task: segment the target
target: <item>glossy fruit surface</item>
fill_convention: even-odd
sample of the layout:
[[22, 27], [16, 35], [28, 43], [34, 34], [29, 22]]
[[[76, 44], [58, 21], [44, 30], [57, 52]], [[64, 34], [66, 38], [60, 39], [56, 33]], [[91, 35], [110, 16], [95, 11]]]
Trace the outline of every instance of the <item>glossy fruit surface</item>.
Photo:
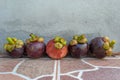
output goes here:
[[72, 47], [70, 44], [68, 48], [70, 53], [72, 57], [77, 58], [79, 58], [87, 56], [88, 48], [88, 44], [86, 42], [85, 44], [81, 44], [73, 45]]
[[26, 40], [26, 49], [25, 47], [27, 55], [27, 56], [31, 58], [40, 58], [45, 52], [46, 47], [44, 42], [44, 38], [43, 37], [39, 37], [32, 33], [30, 34], [30, 38]]
[[4, 44], [4, 49], [7, 50], [5, 51], [9, 53], [7, 54], [14, 58], [17, 58], [22, 57], [24, 52], [24, 47], [25, 49], [23, 41], [18, 39], [14, 37], [7, 37], [7, 41], [9, 42]]
[[77, 58], [79, 58], [87, 56], [87, 55], [89, 48], [87, 41], [88, 41], [85, 35], [86, 34], [81, 34], [83, 35], [77, 35], [73, 36], [73, 38], [70, 42], [68, 47], [69, 51], [69, 53], [70, 53], [72, 57]]
[[23, 46], [22, 48], [16, 48], [10, 52], [8, 52], [8, 56], [9, 55], [14, 58], [18, 58], [23, 56], [24, 50]]
[[45, 44], [44, 43], [36, 42], [30, 42], [32, 43], [28, 43], [26, 46], [26, 48], [27, 56], [33, 58], [38, 58], [42, 56], [45, 52]]
[[106, 57], [106, 51], [103, 47], [104, 44], [103, 37], [97, 37], [93, 39], [90, 44], [90, 50], [91, 54], [97, 58], [102, 58]]

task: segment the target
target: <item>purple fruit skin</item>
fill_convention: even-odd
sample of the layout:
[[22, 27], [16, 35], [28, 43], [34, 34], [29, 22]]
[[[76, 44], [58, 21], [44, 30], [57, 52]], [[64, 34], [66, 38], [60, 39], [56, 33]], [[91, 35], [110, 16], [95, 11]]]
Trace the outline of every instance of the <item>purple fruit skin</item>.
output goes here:
[[28, 44], [26, 44], [26, 52], [28, 57], [33, 58], [40, 58], [45, 52], [45, 44], [44, 43], [36, 42], [32, 42]]
[[24, 51], [24, 47], [20, 48], [15, 48], [12, 52], [8, 52], [8, 56], [9, 55], [14, 58], [19, 58], [23, 56]]
[[71, 46], [71, 45], [68, 46], [69, 52], [70, 53], [72, 57], [77, 58], [79, 58], [87, 56], [88, 48], [89, 48], [87, 43], [83, 44], [79, 44]]
[[92, 54], [97, 58], [104, 58], [106, 55], [105, 49], [103, 47], [104, 42], [102, 37], [97, 37], [93, 39], [90, 44], [90, 50], [91, 54]]
[[26, 49], [26, 45], [24, 45], [24, 51], [23, 56], [27, 56]]

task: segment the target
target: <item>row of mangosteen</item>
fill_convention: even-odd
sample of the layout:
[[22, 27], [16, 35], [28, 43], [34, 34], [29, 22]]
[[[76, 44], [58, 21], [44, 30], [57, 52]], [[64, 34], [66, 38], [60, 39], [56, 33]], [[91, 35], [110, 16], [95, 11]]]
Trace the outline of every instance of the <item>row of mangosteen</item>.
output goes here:
[[25, 44], [23, 41], [13, 37], [9, 37], [7, 38], [7, 42], [8, 43], [4, 44], [4, 48], [8, 54], [9, 55], [14, 58], [17, 58], [25, 56], [25, 55], [31, 58], [39, 58], [45, 54], [47, 53], [47, 55], [53, 59], [60, 59], [64, 57], [68, 54], [72, 54], [70, 55], [75, 58], [80, 58], [88, 56], [93, 57], [99, 58], [103, 58], [107, 56], [111, 56], [112, 54], [112, 50], [116, 41], [115, 40], [109, 41], [111, 40], [107, 37], [97, 37], [91, 40], [89, 45], [88, 42], [88, 41], [85, 35], [84, 34], [80, 35], [77, 35], [73, 36], [73, 38], [67, 46], [67, 41], [63, 38], [59, 36], [57, 36], [53, 39], [48, 42], [47, 45], [45, 44], [44, 39], [43, 37], [36, 36], [35, 34], [31, 33], [29, 39], [26, 39], [26, 40]]

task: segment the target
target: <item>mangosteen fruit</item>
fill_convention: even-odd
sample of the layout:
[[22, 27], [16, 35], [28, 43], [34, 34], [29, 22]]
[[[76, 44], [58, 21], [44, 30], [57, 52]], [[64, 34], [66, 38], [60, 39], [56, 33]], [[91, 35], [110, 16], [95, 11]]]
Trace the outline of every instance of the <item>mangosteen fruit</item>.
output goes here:
[[7, 39], [8, 43], [4, 44], [4, 48], [8, 54], [9, 55], [14, 58], [18, 58], [23, 56], [24, 50], [24, 42], [23, 41], [18, 39], [14, 37], [12, 38], [13, 37], [8, 37]]
[[47, 55], [53, 59], [60, 59], [66, 56], [68, 52], [68, 51], [67, 47], [68, 49], [67, 45], [67, 41], [63, 38], [59, 36], [56, 36], [56, 37], [48, 42], [46, 47], [46, 51]]
[[90, 55], [92, 55], [94, 57], [99, 58], [103, 58], [107, 56], [111, 56], [112, 54], [112, 50], [114, 46], [114, 44], [117, 42], [114, 40], [110, 41], [109, 37], [98, 37], [94, 38], [92, 41], [91, 39], [90, 46]]
[[46, 46], [44, 42], [44, 38], [43, 37], [39, 37], [32, 33], [30, 34], [30, 38], [26, 40], [26, 46], [25, 50], [26, 48], [26, 53], [28, 57], [33, 58], [38, 58], [42, 57], [45, 53]]
[[69, 51], [69, 53], [70, 53], [72, 57], [76, 58], [80, 58], [88, 56], [87, 55], [87, 53], [89, 49], [89, 46], [88, 45], [86, 36], [83, 34], [81, 35], [77, 35], [73, 36], [73, 38], [70, 42], [68, 47]]

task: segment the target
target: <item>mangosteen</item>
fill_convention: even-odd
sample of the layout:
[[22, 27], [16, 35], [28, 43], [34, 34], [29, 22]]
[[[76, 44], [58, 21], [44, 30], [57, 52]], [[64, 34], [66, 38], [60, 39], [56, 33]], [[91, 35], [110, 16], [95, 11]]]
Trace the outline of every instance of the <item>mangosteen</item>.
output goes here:
[[39, 37], [32, 33], [30, 34], [30, 38], [26, 40], [26, 53], [28, 57], [33, 58], [39, 58], [43, 56], [44, 55], [46, 46], [45, 47], [44, 38], [43, 37]]
[[86, 36], [83, 34], [79, 36], [80, 35], [77, 35], [73, 36], [73, 38], [70, 42], [68, 47], [69, 51], [69, 53], [70, 53], [72, 57], [77, 58], [86, 57], [89, 49], [89, 46], [88, 45]]
[[46, 47], [46, 51], [49, 57], [51, 57], [53, 59], [60, 59], [66, 56], [68, 51], [67, 46], [67, 41], [63, 38], [59, 36], [56, 36], [56, 37], [48, 42]]
[[114, 44], [117, 42], [114, 40], [110, 41], [109, 37], [98, 37], [94, 38], [92, 41], [91, 39], [90, 46], [90, 55], [92, 55], [94, 57], [99, 58], [103, 58], [107, 56], [111, 56], [112, 54], [112, 50], [114, 46]]
[[8, 43], [4, 44], [4, 49], [9, 53], [7, 54], [14, 58], [18, 58], [23, 56], [24, 50], [24, 42], [21, 40], [16, 39], [18, 38], [12, 37], [14, 38], [8, 37], [7, 39]]

